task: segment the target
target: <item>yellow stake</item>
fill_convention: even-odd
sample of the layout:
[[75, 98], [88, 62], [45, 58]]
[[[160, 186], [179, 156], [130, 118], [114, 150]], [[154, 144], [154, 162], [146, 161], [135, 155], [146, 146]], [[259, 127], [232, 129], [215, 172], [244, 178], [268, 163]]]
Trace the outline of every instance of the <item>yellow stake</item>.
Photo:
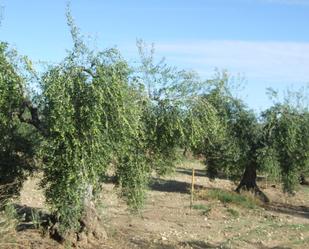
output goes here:
[[191, 190], [191, 196], [190, 205], [190, 209], [192, 209], [194, 194], [194, 186], [195, 174], [195, 170], [196, 169], [192, 168], [192, 175]]

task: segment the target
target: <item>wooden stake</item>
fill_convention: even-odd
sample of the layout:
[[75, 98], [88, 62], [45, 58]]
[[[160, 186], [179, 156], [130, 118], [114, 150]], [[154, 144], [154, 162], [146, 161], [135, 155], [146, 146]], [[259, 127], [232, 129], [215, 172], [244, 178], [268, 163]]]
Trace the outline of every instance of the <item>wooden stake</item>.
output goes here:
[[192, 174], [191, 189], [191, 194], [190, 205], [190, 209], [192, 209], [194, 196], [194, 188], [195, 174], [195, 170], [196, 169], [192, 168]]
[[267, 174], [266, 177], [266, 190], [268, 187], [268, 178], [267, 180], [268, 176]]

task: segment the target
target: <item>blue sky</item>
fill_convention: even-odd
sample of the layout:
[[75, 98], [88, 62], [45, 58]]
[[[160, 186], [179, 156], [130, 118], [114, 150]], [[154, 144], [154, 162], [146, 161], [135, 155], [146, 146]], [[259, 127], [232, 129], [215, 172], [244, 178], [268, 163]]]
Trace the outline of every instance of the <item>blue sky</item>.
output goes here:
[[[125, 57], [131, 61], [138, 57], [135, 43], [137, 38], [141, 38], [147, 42], [154, 42], [158, 57], [165, 56], [168, 63], [186, 69], [194, 69], [204, 78], [210, 77], [216, 68], [229, 70], [233, 75], [240, 74], [246, 78], [247, 84], [242, 94], [249, 106], [258, 110], [267, 107], [270, 103], [265, 94], [265, 87], [272, 87], [279, 90], [291, 86], [297, 88], [309, 82], [309, 0], [146, 0], [90, 0], [72, 0], [71, 5], [74, 18], [84, 34], [92, 37], [92, 43], [99, 48], [104, 48], [117, 45]], [[45, 1], [39, 0], [0, 0], [0, 5], [4, 6], [3, 19], [0, 29], [0, 40], [9, 42], [21, 53], [27, 55], [35, 61], [40, 60], [54, 62], [59, 61], [72, 44], [66, 23], [65, 16], [66, 0]]]

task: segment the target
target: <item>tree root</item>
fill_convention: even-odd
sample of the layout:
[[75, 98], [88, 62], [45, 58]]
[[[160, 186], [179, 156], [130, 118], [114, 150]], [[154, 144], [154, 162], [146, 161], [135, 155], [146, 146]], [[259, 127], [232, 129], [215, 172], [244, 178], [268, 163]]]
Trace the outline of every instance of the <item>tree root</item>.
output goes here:
[[257, 185], [248, 187], [248, 186], [240, 184], [235, 191], [238, 193], [240, 193], [242, 191], [248, 191], [254, 193], [255, 196], [260, 200], [265, 203], [269, 203], [270, 201], [270, 200], [265, 193], [261, 190], [260, 189]]
[[95, 205], [88, 205], [85, 209], [84, 214], [79, 221], [80, 225], [80, 228], [78, 232], [72, 232], [65, 235], [61, 234], [59, 230], [59, 224], [60, 226], [59, 220], [55, 219], [55, 217], [51, 217], [49, 221], [50, 223], [48, 228], [49, 236], [56, 241], [60, 243], [70, 243], [73, 247], [77, 246], [84, 248], [90, 241], [92, 245], [98, 243], [98, 244], [107, 239], [107, 234], [100, 218], [94, 206]]

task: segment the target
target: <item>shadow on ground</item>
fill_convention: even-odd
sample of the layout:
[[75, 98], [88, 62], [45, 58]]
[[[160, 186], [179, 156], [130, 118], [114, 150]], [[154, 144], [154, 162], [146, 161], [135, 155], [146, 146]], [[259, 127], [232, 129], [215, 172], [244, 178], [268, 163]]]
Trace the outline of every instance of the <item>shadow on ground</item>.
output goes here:
[[[189, 175], [191, 176], [192, 174], [192, 169], [188, 168], [177, 168], [176, 171], [177, 173]], [[206, 170], [195, 169], [195, 176], [203, 177], [206, 176], [204, 177], [208, 176], [206, 174]]]
[[194, 249], [201, 249], [216, 248], [220, 248], [220, 246], [219, 245], [215, 245], [204, 241], [194, 240], [191, 241], [181, 242], [179, 245], [183, 247], [186, 247]]
[[164, 242], [153, 242], [141, 239], [137, 239], [139, 240], [131, 240], [130, 242], [134, 247], [135, 248], [139, 248], [158, 249], [176, 249], [177, 247], [173, 245], [167, 244], [162, 243]]
[[14, 204], [14, 208], [15, 208], [18, 219], [21, 222], [16, 226], [16, 231], [23, 231], [29, 229], [36, 229], [39, 227], [44, 227], [48, 225], [50, 221], [51, 217], [48, 213], [44, 212], [42, 209], [31, 207], [24, 205]]
[[285, 214], [293, 216], [303, 217], [309, 219], [309, 207], [303, 206], [298, 206], [276, 202], [270, 202], [269, 204], [262, 206], [267, 210]]
[[[149, 186], [150, 189], [156, 191], [172, 193], [172, 192], [186, 194], [190, 194], [191, 189], [191, 185], [190, 183], [173, 180], [168, 180], [156, 178], [153, 178]], [[285, 214], [293, 216], [301, 217], [309, 219], [309, 207], [305, 206], [299, 206], [288, 204], [277, 202], [271, 202], [269, 203], [263, 205], [263, 206], [266, 210]], [[199, 190], [208, 189], [210, 189], [202, 185], [195, 185], [195, 190]]]
[[195, 240], [182, 242], [175, 242], [175, 244], [171, 241], [169, 245], [168, 242], [154, 242], [143, 240], [131, 240], [131, 243], [137, 248], [159, 249], [173, 249], [182, 248], [199, 249], [203, 249], [220, 248], [220, 246], [212, 244], [202, 241]]
[[[200, 177], [207, 177], [211, 180], [214, 179], [231, 180], [226, 173], [222, 172], [215, 172], [217, 173], [213, 175], [213, 177], [207, 174], [207, 172], [206, 168], [204, 169], [195, 169], [195, 176]], [[192, 168], [188, 168], [178, 167], [175, 171], [180, 174], [184, 174], [187, 175], [192, 176]]]
[[[153, 178], [150, 184], [149, 183], [149, 187], [151, 190], [163, 192], [174, 192], [179, 193], [190, 194], [191, 188], [191, 184], [190, 184], [186, 182], [182, 182], [174, 180], [166, 180], [157, 178]], [[199, 190], [203, 189], [207, 189], [207, 188], [201, 185], [197, 185], [195, 184], [194, 186], [195, 190], [199, 189]]]

